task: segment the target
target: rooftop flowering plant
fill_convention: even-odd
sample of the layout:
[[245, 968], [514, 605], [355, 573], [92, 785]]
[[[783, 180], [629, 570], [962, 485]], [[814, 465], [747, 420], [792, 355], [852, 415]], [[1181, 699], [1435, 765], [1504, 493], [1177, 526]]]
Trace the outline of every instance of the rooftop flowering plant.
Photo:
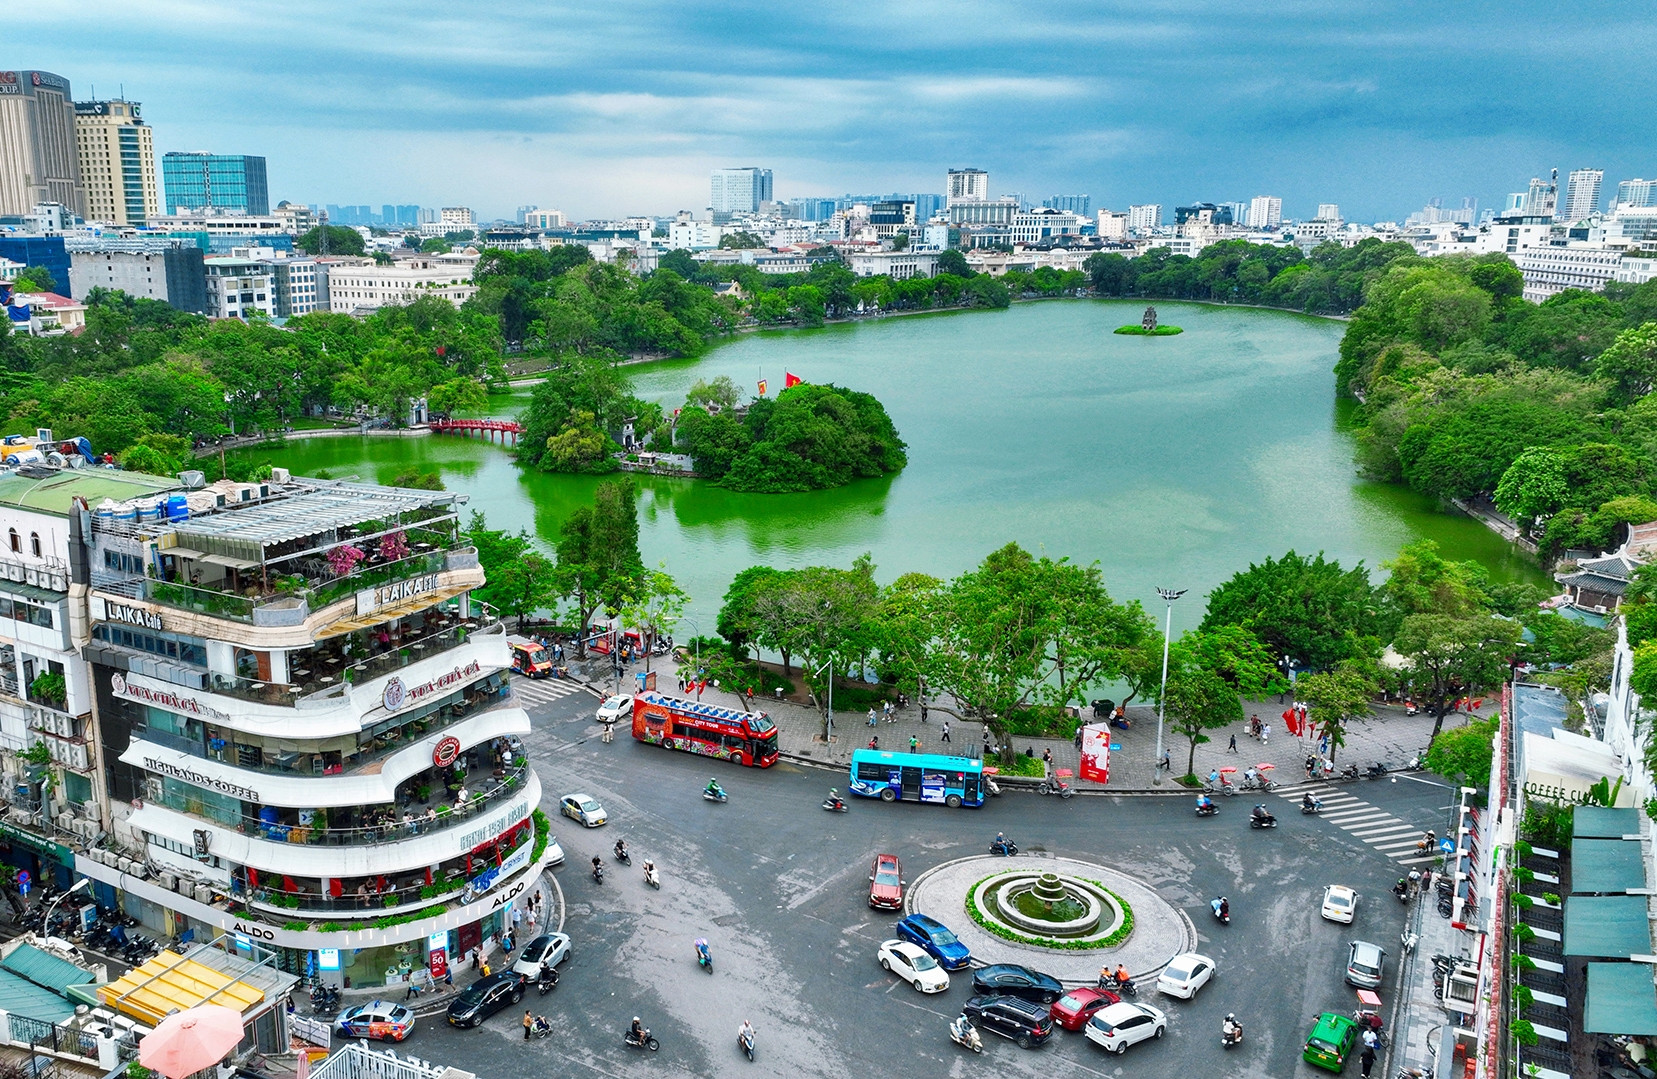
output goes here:
[[352, 544], [345, 543], [328, 550], [325, 556], [332, 570], [336, 576], [342, 577], [350, 573], [355, 566], [365, 557], [365, 552]]

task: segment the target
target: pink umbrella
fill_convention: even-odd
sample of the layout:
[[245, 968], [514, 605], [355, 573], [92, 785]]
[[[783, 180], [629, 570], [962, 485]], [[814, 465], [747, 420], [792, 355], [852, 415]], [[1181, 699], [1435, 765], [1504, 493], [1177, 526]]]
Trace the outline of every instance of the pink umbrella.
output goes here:
[[1273, 770], [1275, 768], [1275, 764], [1267, 762], [1257, 765], [1258, 770], [1265, 771]]
[[204, 1005], [168, 1015], [156, 1029], [139, 1042], [139, 1061], [169, 1079], [182, 1079], [217, 1063], [242, 1040], [244, 1033], [241, 1014], [234, 1009], [220, 1005]]
[[1230, 766], [1219, 768], [1219, 771], [1223, 774], [1235, 774], [1238, 770], [1236, 767]]

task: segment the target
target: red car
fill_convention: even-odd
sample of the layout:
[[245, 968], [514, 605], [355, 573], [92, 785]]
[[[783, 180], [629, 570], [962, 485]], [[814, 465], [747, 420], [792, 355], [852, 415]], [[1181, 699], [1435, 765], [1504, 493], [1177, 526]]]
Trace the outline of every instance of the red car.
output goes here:
[[892, 854], [878, 854], [874, 862], [870, 878], [869, 905], [874, 908], [898, 910], [902, 907], [904, 881], [901, 876], [901, 868], [898, 858]]
[[1051, 1004], [1050, 1013], [1053, 1020], [1065, 1029], [1073, 1032], [1082, 1029], [1096, 1012], [1105, 1007], [1120, 1002], [1117, 994], [1098, 988], [1082, 987], [1069, 990], [1058, 1000]]

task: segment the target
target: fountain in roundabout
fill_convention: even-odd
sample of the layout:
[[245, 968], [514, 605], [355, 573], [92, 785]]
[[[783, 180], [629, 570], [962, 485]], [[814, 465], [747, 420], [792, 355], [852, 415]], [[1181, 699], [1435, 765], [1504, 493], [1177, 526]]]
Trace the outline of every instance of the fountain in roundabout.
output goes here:
[[1036, 869], [1012, 870], [987, 876], [977, 883], [967, 899], [979, 919], [1001, 926], [1004, 935], [1038, 945], [1048, 942], [1070, 948], [1096, 942], [1102, 947], [1120, 941], [1119, 930], [1132, 927], [1124, 902], [1102, 885], [1071, 874]]

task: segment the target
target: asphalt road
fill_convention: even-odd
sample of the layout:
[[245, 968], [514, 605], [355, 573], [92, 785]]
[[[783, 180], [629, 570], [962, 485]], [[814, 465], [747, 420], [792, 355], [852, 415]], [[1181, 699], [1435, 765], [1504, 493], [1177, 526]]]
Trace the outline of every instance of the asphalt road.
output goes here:
[[[1406, 870], [1329, 822], [1301, 815], [1286, 801], [1275, 832], [1247, 829], [1247, 797], [1227, 800], [1218, 818], [1196, 819], [1189, 798], [1143, 797], [1053, 799], [1007, 794], [978, 810], [855, 801], [848, 814], [824, 814], [818, 805], [830, 784], [845, 789], [844, 775], [786, 765], [752, 771], [636, 743], [624, 735], [601, 744], [590, 698], [574, 696], [532, 711], [536, 731], [526, 740], [568, 861], [558, 872], [574, 948], [553, 995], [526, 997], [525, 1006], [551, 1017], [558, 1031], [549, 1039], [524, 1043], [518, 1008], [501, 1012], [476, 1031], [457, 1031], [427, 1018], [402, 1050], [494, 1079], [528, 1076], [776, 1076], [835, 1079], [858, 1075], [1089, 1075], [1280, 1076], [1320, 1074], [1298, 1060], [1310, 1019], [1323, 1010], [1350, 1011], [1356, 1000], [1342, 980], [1348, 940], [1370, 939], [1390, 953], [1383, 997], [1390, 1008], [1404, 911], [1387, 889]], [[949, 1042], [945, 1027], [970, 994], [970, 978], [957, 974], [946, 993], [925, 997], [879, 969], [874, 953], [897, 915], [871, 911], [866, 904], [868, 867], [877, 852], [897, 852], [910, 880], [930, 865], [982, 851], [998, 829], [1024, 846], [1102, 862], [1147, 880], [1192, 918], [1219, 974], [1191, 1003], [1141, 990], [1140, 998], [1169, 1014], [1169, 1035], [1114, 1057], [1066, 1031], [1032, 1051], [987, 1034], [984, 1055], [976, 1057]], [[1452, 792], [1440, 785], [1405, 777], [1353, 785], [1350, 791], [1412, 825], [1443, 831]], [[590, 832], [555, 814], [558, 797], [580, 790], [601, 799], [612, 823]], [[1321, 921], [1317, 910], [1326, 883], [1350, 884], [1363, 895], [1354, 927]], [[636, 1013], [662, 1042], [656, 1055], [623, 1046], [620, 1033]], [[1218, 1026], [1228, 1010], [1245, 1023], [1246, 1044], [1227, 1053], [1219, 1047]], [[735, 1045], [735, 1031], [745, 1017], [757, 1027], [757, 1061], [748, 1064]], [[1207, 900], [1222, 892], [1232, 900], [1233, 923], [1220, 927], [1209, 914]], [[708, 937], [716, 964], [711, 977], [695, 964], [692, 940]], [[712, 773], [731, 793], [729, 804], [704, 802], [699, 792]], [[644, 887], [640, 858], [654, 858], [664, 881], [660, 892]], [[632, 869], [609, 861], [610, 847], [624, 835], [633, 851]], [[600, 887], [585, 869], [594, 854], [604, 855], [610, 873]]]

